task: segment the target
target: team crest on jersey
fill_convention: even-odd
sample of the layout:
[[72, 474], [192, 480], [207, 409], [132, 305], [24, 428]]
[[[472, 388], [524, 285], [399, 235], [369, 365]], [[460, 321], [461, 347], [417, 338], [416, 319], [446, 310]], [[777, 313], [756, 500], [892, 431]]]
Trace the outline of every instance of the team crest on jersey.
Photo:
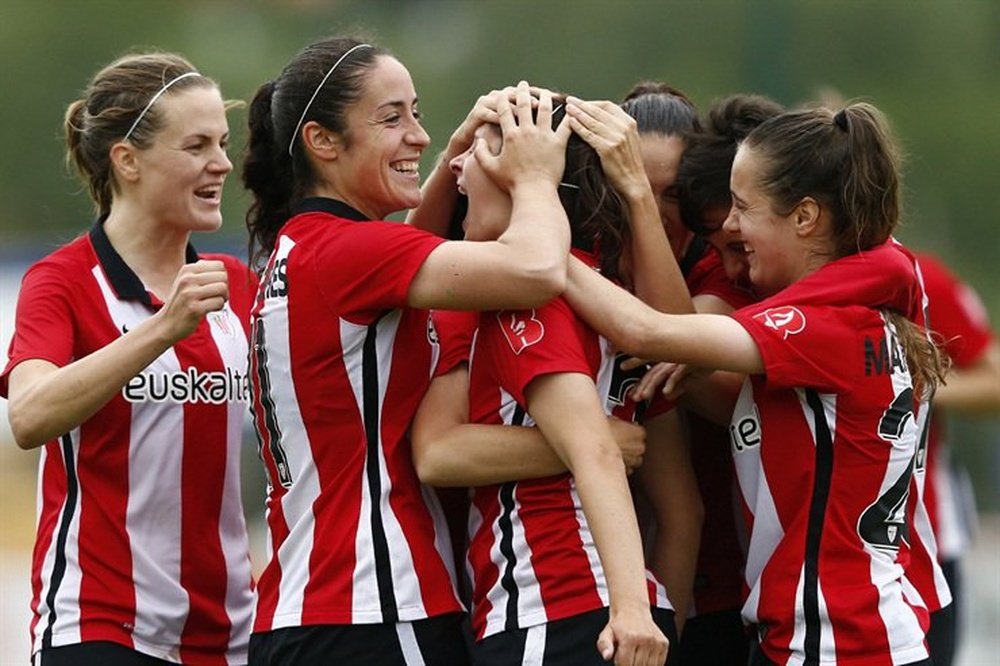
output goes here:
[[223, 311], [213, 312], [209, 313], [207, 316], [210, 322], [215, 328], [228, 337], [233, 337], [234, 333], [229, 321], [228, 313], [224, 310]]
[[496, 316], [502, 332], [515, 354], [519, 355], [528, 347], [539, 342], [543, 339], [545, 330], [542, 322], [535, 317], [536, 309], [516, 311], [499, 311]]
[[774, 308], [770, 308], [753, 316], [753, 318], [763, 322], [765, 326], [777, 332], [781, 332], [783, 341], [792, 335], [802, 332], [806, 326], [806, 319], [800, 310], [793, 306], [782, 306]]

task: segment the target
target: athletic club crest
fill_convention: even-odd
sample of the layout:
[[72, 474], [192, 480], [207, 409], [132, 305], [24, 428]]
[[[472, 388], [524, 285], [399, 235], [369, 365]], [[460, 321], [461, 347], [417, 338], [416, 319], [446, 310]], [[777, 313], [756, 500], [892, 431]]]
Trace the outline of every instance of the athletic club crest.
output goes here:
[[798, 334], [806, 328], [806, 319], [800, 310], [792, 306], [782, 306], [774, 308], [770, 308], [753, 316], [753, 318], [763, 322], [765, 326], [777, 332], [781, 332], [783, 341], [791, 335]]
[[541, 321], [535, 318], [535, 309], [519, 311], [499, 311], [496, 316], [502, 332], [515, 354], [519, 355], [526, 348], [542, 340], [544, 336], [544, 327]]

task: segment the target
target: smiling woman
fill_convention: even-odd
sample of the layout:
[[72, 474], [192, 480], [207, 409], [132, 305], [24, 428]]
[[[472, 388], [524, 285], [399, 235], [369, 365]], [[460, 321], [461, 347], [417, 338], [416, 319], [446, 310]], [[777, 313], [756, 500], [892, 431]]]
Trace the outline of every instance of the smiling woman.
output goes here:
[[[42, 446], [37, 535], [32, 568], [32, 651], [43, 666], [106, 664], [121, 666], [179, 663], [240, 663], [246, 660], [253, 597], [247, 538], [239, 492], [239, 455], [246, 402], [245, 382], [246, 328], [254, 280], [244, 264], [229, 256], [199, 257], [188, 241], [192, 231], [213, 231], [221, 227], [221, 189], [232, 166], [225, 152], [228, 134], [225, 106], [217, 85], [180, 56], [164, 53], [125, 55], [96, 74], [83, 98], [68, 106], [65, 126], [69, 160], [88, 185], [99, 218], [89, 231], [28, 269], [20, 291], [9, 361], [0, 378], [0, 396], [10, 398], [8, 415], [15, 440], [24, 449]], [[217, 391], [219, 377], [233, 390]], [[139, 390], [159, 383], [163, 391]]]
[[552, 95], [542, 90], [535, 123], [530, 87], [523, 82], [513, 96], [495, 95], [479, 108], [502, 127], [506, 148], [497, 156], [478, 146], [484, 167], [510, 195], [514, 206], [510, 228], [496, 240], [481, 243], [449, 242], [408, 225], [380, 221], [388, 215], [421, 204], [418, 163], [431, 140], [421, 125], [415, 88], [406, 67], [383, 48], [353, 38], [335, 37], [312, 43], [295, 56], [276, 79], [260, 87], [249, 109], [250, 137], [242, 179], [255, 198], [246, 220], [263, 278], [251, 319], [253, 342], [250, 371], [254, 419], [269, 480], [268, 522], [273, 550], [258, 585], [258, 604], [250, 651], [251, 664], [335, 663], [459, 665], [467, 662], [444, 518], [437, 500], [420, 485], [410, 457], [409, 424], [435, 370], [441, 347], [427, 308], [488, 309], [537, 306], [559, 293], [564, 285], [569, 243], [568, 223], [557, 193], [569, 131], [568, 123], [551, 128]]

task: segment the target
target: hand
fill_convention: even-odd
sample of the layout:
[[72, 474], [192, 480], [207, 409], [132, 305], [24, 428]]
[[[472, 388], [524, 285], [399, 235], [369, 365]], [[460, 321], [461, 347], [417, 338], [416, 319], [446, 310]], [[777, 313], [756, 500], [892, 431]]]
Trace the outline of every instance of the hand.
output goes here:
[[631, 612], [611, 610], [611, 619], [599, 636], [597, 643], [598, 650], [605, 661], [610, 661], [613, 657], [615, 666], [664, 666], [670, 643], [653, 621], [649, 609], [645, 607]]
[[644, 426], [614, 417], [609, 417], [609, 422], [613, 436], [621, 452], [627, 473], [631, 474], [637, 468], [641, 466], [646, 447], [646, 432]]
[[[463, 121], [455, 130], [450, 138], [446, 149], [441, 159], [445, 164], [452, 159], [468, 150], [474, 140], [475, 131], [482, 125], [487, 123], [499, 125], [499, 117], [497, 109], [500, 100], [505, 99], [512, 103], [516, 101], [517, 88], [513, 85], [492, 91], [479, 97]], [[532, 97], [532, 105], [536, 108], [541, 88], [529, 87]]]
[[483, 169], [501, 188], [510, 191], [522, 184], [550, 183], [554, 189], [562, 177], [565, 166], [565, 150], [571, 132], [568, 121], [564, 118], [556, 128], [552, 129], [552, 94], [549, 90], [538, 89], [537, 114], [533, 113], [532, 90], [526, 82], [521, 81], [516, 90], [516, 104], [512, 105], [509, 99], [501, 96], [497, 100], [497, 113], [503, 141], [499, 155], [492, 155], [485, 141], [478, 141], [474, 149], [476, 158]]
[[185, 264], [176, 276], [169, 295], [164, 305], [155, 316], [165, 322], [167, 334], [173, 342], [188, 336], [194, 331], [208, 312], [216, 311], [223, 308], [228, 298], [228, 276], [223, 262], [215, 260], [200, 260], [192, 264]]
[[604, 171], [616, 190], [626, 196], [634, 192], [644, 192], [649, 189], [648, 179], [645, 172], [636, 121], [618, 105], [609, 101], [586, 101], [570, 96], [567, 100], [567, 114], [570, 118], [571, 128], [598, 153]]

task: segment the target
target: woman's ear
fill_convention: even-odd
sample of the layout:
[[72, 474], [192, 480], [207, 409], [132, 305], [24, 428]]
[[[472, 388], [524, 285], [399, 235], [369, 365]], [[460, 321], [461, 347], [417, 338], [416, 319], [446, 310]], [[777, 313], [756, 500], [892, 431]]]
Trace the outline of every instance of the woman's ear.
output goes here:
[[816, 200], [811, 197], [805, 197], [797, 204], [793, 213], [793, 217], [796, 228], [796, 233], [803, 236], [808, 236], [814, 234], [819, 228], [823, 210], [822, 206]]
[[314, 121], [308, 121], [301, 130], [303, 143], [306, 149], [321, 159], [330, 160], [336, 160], [342, 145], [338, 135]]
[[114, 144], [110, 150], [110, 163], [115, 176], [120, 182], [135, 182], [139, 177], [140, 172], [139, 165], [137, 158], [137, 149], [123, 140]]

